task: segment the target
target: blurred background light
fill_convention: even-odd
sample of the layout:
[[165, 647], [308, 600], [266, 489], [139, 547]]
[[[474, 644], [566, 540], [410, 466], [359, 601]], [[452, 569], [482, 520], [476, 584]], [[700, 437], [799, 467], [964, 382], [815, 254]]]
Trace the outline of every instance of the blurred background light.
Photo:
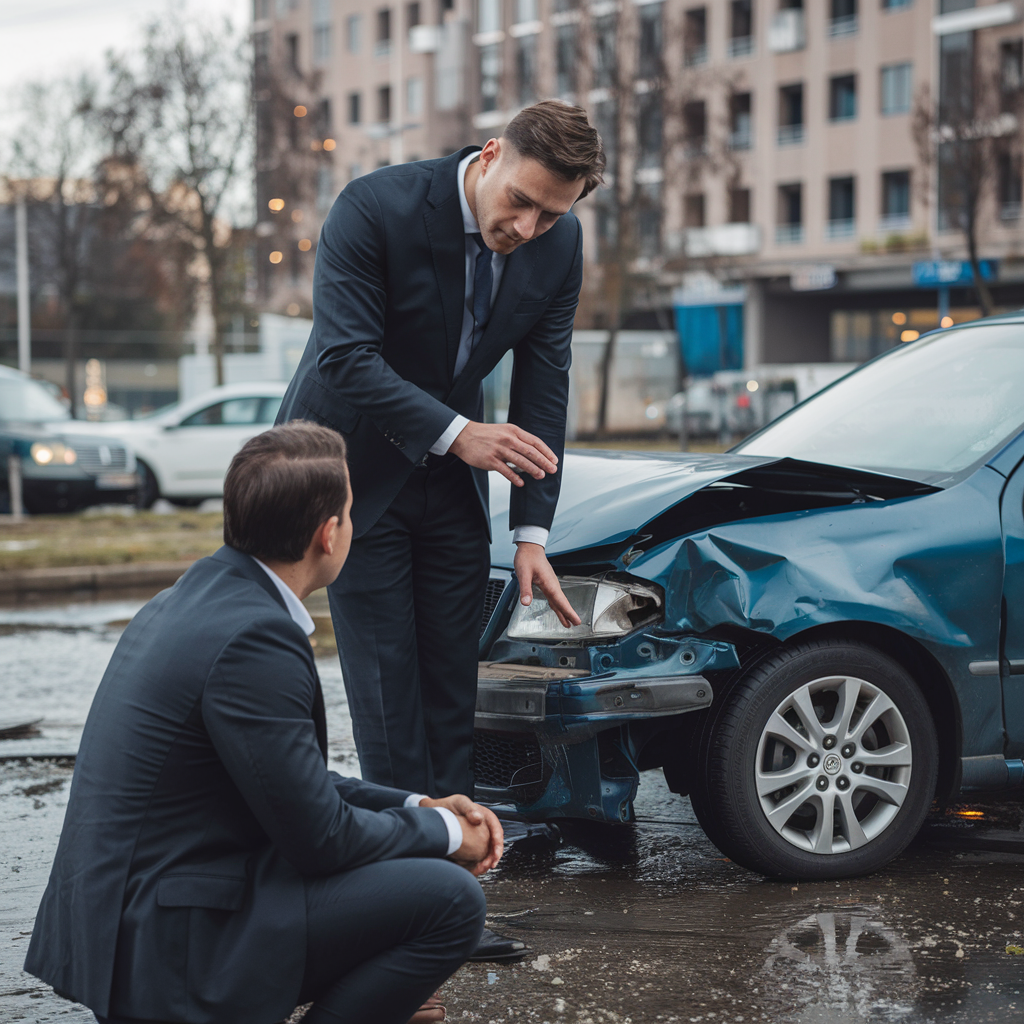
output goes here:
[[273, 212], [279, 212], [284, 209], [285, 203], [283, 199], [279, 198], [272, 198], [268, 203], [269, 209]]
[[306, 252], [310, 250], [312, 246], [311, 240], [307, 238], [299, 239], [298, 245], [299, 251]]
[[302, 117], [306, 116], [307, 112], [307, 108], [300, 104], [295, 107], [293, 112], [296, 117]]
[[920, 336], [920, 332], [912, 329], [902, 331], [900, 337], [901, 342], [910, 342], [916, 340]]
[[900, 326], [907, 322], [907, 315], [902, 312], [896, 312], [892, 314], [892, 322], [896, 325]]
[[298, 316], [300, 312], [300, 308], [299, 304], [295, 302], [292, 302], [287, 305], [286, 310], [287, 314], [293, 317]]
[[336, 147], [336, 140], [328, 138], [323, 141], [323, 149], [328, 152], [333, 151]]
[[954, 322], [952, 317], [947, 315], [942, 318], [939, 325], [943, 328], [948, 328], [953, 326]]
[[269, 254], [269, 259], [272, 264], [277, 264], [281, 262], [283, 258], [283, 253], [280, 251], [274, 251]]

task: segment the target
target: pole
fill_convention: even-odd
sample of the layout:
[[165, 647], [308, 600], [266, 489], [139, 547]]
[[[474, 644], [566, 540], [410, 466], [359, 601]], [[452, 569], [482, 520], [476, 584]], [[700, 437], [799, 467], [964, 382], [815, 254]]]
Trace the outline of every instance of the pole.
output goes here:
[[942, 326], [943, 319], [949, 316], [950, 306], [950, 286], [940, 286], [938, 290], [938, 313], [940, 326]]
[[18, 351], [18, 369], [25, 373], [31, 373], [31, 322], [29, 291], [29, 274], [27, 220], [27, 210], [25, 198], [21, 196], [16, 203], [16, 265], [17, 287]]
[[24, 510], [23, 503], [21, 465], [21, 460], [18, 455], [12, 454], [8, 458], [8, 474], [10, 514], [15, 521], [20, 521], [23, 517]]

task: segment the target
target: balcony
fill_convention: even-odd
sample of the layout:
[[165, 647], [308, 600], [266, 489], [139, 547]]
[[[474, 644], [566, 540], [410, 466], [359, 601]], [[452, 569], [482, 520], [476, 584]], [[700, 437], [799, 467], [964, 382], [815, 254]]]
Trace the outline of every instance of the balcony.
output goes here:
[[695, 160], [705, 157], [708, 153], [708, 145], [706, 136], [694, 136], [683, 141], [683, 154], [686, 159]]
[[826, 238], [829, 240], [844, 240], [854, 237], [856, 228], [856, 224], [854, 218], [844, 218], [827, 221], [826, 230]]
[[737, 256], [756, 254], [760, 249], [761, 245], [759, 226], [748, 223], [733, 223], [708, 227], [687, 229], [685, 233], [685, 252], [688, 257]]
[[882, 234], [898, 233], [910, 229], [912, 222], [909, 213], [895, 213], [881, 216], [878, 223], [878, 231]]
[[438, 26], [422, 24], [409, 29], [409, 48], [412, 53], [434, 53], [439, 49], [440, 41], [440, 31]]
[[932, 20], [932, 29], [934, 34], [940, 36], [1000, 26], [1010, 24], [1021, 20], [1021, 12], [1017, 4], [1012, 2], [1003, 2], [980, 7], [972, 7], [936, 16]]
[[804, 227], [802, 223], [795, 224], [780, 224], [776, 226], [775, 240], [777, 245], [781, 246], [802, 244], [804, 240]]
[[708, 49], [706, 44], [701, 44], [684, 50], [684, 65], [688, 67], [698, 66], [707, 63], [708, 57]]
[[785, 125], [779, 126], [777, 139], [779, 147], [802, 145], [805, 141], [805, 126], [801, 123], [799, 124]]
[[1000, 207], [999, 212], [1000, 220], [1004, 222], [1018, 221], [1021, 216], [1022, 203], [1018, 202], [1003, 202]]
[[829, 23], [829, 36], [832, 38], [840, 38], [847, 37], [857, 34], [859, 26], [857, 14], [850, 15], [831, 19]]
[[729, 136], [729, 147], [733, 150], [748, 150], [752, 148], [752, 134], [750, 128], [746, 127], [731, 132]]
[[789, 8], [777, 12], [771, 20], [768, 31], [768, 49], [775, 53], [790, 52], [803, 49], [806, 43], [804, 10], [797, 8]]
[[745, 36], [736, 36], [729, 39], [727, 47], [727, 56], [731, 59], [736, 59], [751, 56], [754, 52], [754, 38], [750, 35]]
[[389, 38], [388, 40], [381, 40], [376, 42], [374, 48], [374, 56], [378, 58], [388, 57], [391, 53], [391, 42]]

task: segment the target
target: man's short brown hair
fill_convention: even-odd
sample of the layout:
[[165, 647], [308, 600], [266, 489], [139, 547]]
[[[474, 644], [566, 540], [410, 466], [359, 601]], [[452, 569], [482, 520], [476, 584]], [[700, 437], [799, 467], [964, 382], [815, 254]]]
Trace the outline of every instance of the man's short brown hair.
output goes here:
[[601, 137], [591, 124], [584, 109], [558, 100], [545, 100], [524, 108], [509, 122], [502, 135], [521, 156], [532, 158], [552, 173], [569, 182], [585, 179], [581, 199], [603, 182], [603, 173], [606, 161]]
[[342, 516], [348, 496], [349, 488], [345, 440], [333, 430], [307, 422], [296, 421], [273, 428], [249, 440], [232, 459], [224, 484], [224, 543], [263, 561], [298, 562], [303, 558], [318, 528], [333, 516]]

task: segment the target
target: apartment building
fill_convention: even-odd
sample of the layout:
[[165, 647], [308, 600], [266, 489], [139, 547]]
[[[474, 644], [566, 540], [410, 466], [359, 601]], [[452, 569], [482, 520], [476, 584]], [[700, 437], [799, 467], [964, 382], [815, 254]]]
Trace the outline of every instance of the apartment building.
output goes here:
[[[610, 149], [610, 185], [579, 205], [586, 232], [587, 273], [578, 327], [600, 326], [608, 259], [629, 226], [629, 270], [643, 285], [632, 290], [636, 327], [660, 314], [676, 315], [686, 344], [687, 325], [699, 325], [705, 350], [709, 325], [740, 332], [742, 345], [711, 340], [711, 349], [742, 353], [744, 363], [862, 359], [940, 323], [978, 315], [944, 136], [920, 112], [975, 92], [995, 99], [994, 112], [976, 97], [978, 131], [1000, 137], [980, 178], [977, 239], [996, 307], [1024, 305], [1024, 235], [1021, 230], [1020, 98], [1024, 28], [1018, 3], [963, 0], [465, 0], [422, 0], [386, 6], [387, 0], [255, 0], [257, 59], [296, 102], [292, 119], [312, 126], [306, 133], [277, 133], [273, 146], [261, 145], [258, 185], [265, 253], [266, 295], [301, 306], [318, 225], [335, 194], [349, 179], [383, 164], [438, 155], [497, 134], [518, 108], [551, 95], [587, 105]], [[315, 162], [315, 187], [303, 206], [273, 212], [275, 172], [291, 150]], [[702, 314], [739, 305], [728, 317]]]

